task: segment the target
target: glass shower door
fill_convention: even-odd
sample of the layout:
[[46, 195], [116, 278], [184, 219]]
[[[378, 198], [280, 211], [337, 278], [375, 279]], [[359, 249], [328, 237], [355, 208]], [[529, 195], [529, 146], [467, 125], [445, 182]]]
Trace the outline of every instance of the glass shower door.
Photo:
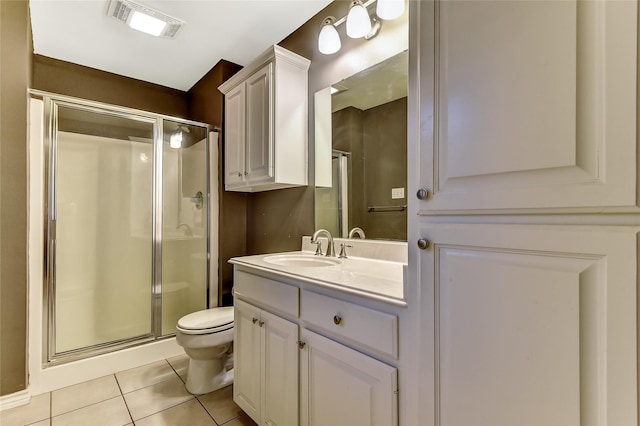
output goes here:
[[54, 264], [50, 269], [50, 297], [49, 318], [55, 326], [50, 328], [49, 357], [94, 349], [134, 340], [152, 339], [153, 335], [151, 296], [153, 277], [153, 197], [154, 165], [153, 144], [155, 119], [78, 107], [60, 102], [52, 105], [55, 115], [50, 164], [50, 179], [54, 180], [49, 198], [50, 220], [49, 238]]
[[162, 307], [161, 335], [175, 333], [178, 320], [184, 315], [206, 308], [207, 279], [208, 273], [208, 238], [207, 234], [208, 208], [207, 164], [208, 154], [206, 129], [165, 119], [163, 123], [163, 166], [162, 269]]

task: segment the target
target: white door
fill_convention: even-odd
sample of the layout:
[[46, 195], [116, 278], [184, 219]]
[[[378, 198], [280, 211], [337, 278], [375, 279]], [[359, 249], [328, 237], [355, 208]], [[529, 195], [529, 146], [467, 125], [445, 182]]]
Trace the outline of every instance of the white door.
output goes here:
[[262, 385], [262, 416], [261, 425], [280, 426], [297, 425], [299, 421], [298, 416], [298, 403], [299, 399], [298, 392], [298, 363], [299, 357], [298, 342], [298, 325], [266, 312], [262, 311], [263, 330], [262, 335], [263, 370]]
[[240, 84], [225, 96], [225, 132], [224, 136], [225, 146], [225, 184], [227, 189], [244, 186], [245, 160], [245, 88], [244, 84]]
[[[420, 93], [410, 104], [410, 151], [409, 174], [413, 192], [426, 187], [432, 192], [426, 200], [411, 199], [409, 233], [411, 276], [416, 278], [414, 294], [420, 299], [420, 322], [414, 335], [420, 342], [418, 376], [412, 389], [418, 389], [420, 425], [636, 425], [638, 420], [637, 296], [638, 244], [636, 104], [638, 5], [633, 1], [479, 1], [410, 2], [412, 49], [410, 93]], [[429, 247], [418, 251], [418, 238], [430, 241]]]
[[236, 299], [234, 313], [234, 402], [255, 421], [259, 423], [261, 414], [261, 342], [260, 309], [255, 307], [240, 300]]
[[262, 182], [272, 180], [273, 174], [273, 141], [272, 116], [273, 112], [272, 77], [272, 64], [270, 63], [247, 79], [246, 84], [247, 95], [246, 100], [247, 137], [246, 144], [246, 170], [251, 183]]
[[421, 253], [421, 268], [423, 291], [423, 311], [434, 314], [424, 316], [421, 329], [423, 344], [421, 351], [432, 368], [423, 382], [436, 384], [420, 397], [425, 403], [435, 401], [434, 406], [424, 412], [431, 421], [422, 424], [463, 425], [636, 425], [637, 403], [636, 313], [637, 227], [589, 227], [579, 226], [434, 224], [424, 223], [419, 231], [431, 240], [433, 247]]
[[300, 369], [300, 378], [301, 390], [300, 394], [301, 426], [390, 426], [398, 424], [397, 398], [397, 369], [340, 344], [302, 328], [299, 335], [306, 346], [301, 350]]
[[570, 208], [576, 211], [602, 211], [606, 208], [625, 207], [637, 212], [638, 172], [636, 162], [637, 1], [484, 1], [423, 1], [420, 22], [421, 52], [420, 63], [423, 80], [431, 84], [420, 84], [421, 120], [423, 134], [419, 183], [433, 193], [419, 208], [425, 214]]

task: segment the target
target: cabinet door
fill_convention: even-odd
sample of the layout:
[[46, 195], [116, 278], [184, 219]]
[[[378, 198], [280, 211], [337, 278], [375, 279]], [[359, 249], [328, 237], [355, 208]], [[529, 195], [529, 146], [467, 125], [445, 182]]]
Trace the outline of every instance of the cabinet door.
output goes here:
[[260, 309], [236, 299], [234, 313], [234, 401], [255, 421], [259, 423], [261, 414], [261, 342]]
[[298, 425], [298, 372], [299, 368], [298, 364], [299, 354], [297, 343], [298, 337], [298, 325], [266, 312], [262, 310], [261, 319], [264, 323], [262, 335], [263, 375], [262, 380], [262, 425], [279, 426]]
[[227, 189], [244, 185], [245, 159], [245, 85], [241, 84], [229, 92], [225, 97], [225, 132], [224, 136], [225, 146], [225, 185]]
[[251, 184], [271, 181], [273, 177], [273, 144], [272, 117], [273, 111], [272, 64], [268, 64], [246, 80], [246, 95], [246, 165], [247, 177]]
[[637, 187], [638, 183], [636, 122], [637, 50], [637, 1], [439, 1], [422, 5], [420, 62], [421, 76], [420, 92], [421, 152], [420, 184], [433, 191], [433, 196], [420, 204], [423, 214], [540, 209], [555, 209], [602, 212], [603, 208], [638, 210]]
[[432, 241], [432, 248], [421, 253], [422, 295], [423, 316], [421, 359], [429, 374], [420, 377], [423, 424], [464, 425], [637, 425], [637, 392], [636, 279], [638, 254], [637, 227], [615, 227], [431, 224], [423, 224], [420, 231]]
[[301, 426], [336, 426], [340, 425], [359, 426], [389, 426], [398, 424], [397, 401], [397, 369], [305, 329], [301, 329], [301, 340], [306, 343], [301, 354], [300, 382], [301, 386], [300, 398]]

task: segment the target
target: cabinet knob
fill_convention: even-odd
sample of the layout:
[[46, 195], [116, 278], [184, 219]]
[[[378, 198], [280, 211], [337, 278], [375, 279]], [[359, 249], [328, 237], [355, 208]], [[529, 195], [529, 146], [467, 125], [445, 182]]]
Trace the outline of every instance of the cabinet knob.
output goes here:
[[258, 325], [261, 327], [263, 327], [263, 326], [265, 322], [263, 321], [259, 321]]
[[335, 325], [340, 325], [342, 322], [342, 318], [338, 315], [334, 315], [333, 320], [333, 321]]
[[426, 200], [429, 198], [430, 194], [429, 190], [425, 188], [420, 188], [419, 190], [418, 188], [416, 195], [419, 200]]
[[238, 172], [237, 176], [238, 174], [238, 177], [242, 177], [243, 176], [242, 173]]
[[244, 176], [247, 176], [249, 173], [245, 171], [244, 174]]
[[306, 343], [302, 341], [297, 341], [297, 344], [299, 349], [303, 349], [306, 345]]
[[417, 241], [417, 244], [419, 248], [419, 249], [424, 250], [430, 247], [430, 241], [424, 238], [422, 238]]
[[255, 324], [258, 320], [258, 319], [254, 317], [253, 319], [252, 317], [252, 323]]

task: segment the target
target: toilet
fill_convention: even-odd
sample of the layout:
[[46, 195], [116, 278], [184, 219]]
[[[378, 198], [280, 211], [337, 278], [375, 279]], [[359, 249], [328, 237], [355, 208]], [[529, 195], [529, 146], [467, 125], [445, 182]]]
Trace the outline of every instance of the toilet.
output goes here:
[[217, 307], [191, 313], [181, 318], [176, 327], [176, 340], [190, 358], [186, 384], [186, 390], [193, 394], [205, 394], [229, 385], [233, 383], [233, 368], [227, 368], [227, 363], [231, 360], [234, 329], [234, 312], [233, 307]]

